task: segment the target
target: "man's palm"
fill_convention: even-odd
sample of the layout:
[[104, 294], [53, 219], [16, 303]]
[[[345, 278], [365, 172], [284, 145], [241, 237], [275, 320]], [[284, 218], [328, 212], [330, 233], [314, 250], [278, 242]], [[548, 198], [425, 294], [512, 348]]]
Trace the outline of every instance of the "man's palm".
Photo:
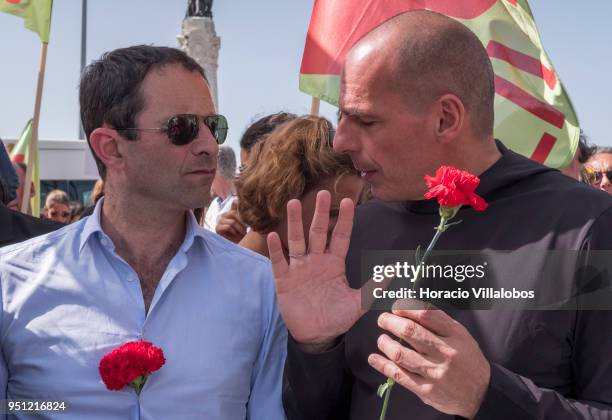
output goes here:
[[315, 212], [309, 233], [308, 252], [306, 248], [302, 226], [301, 207], [299, 201], [293, 200], [287, 204], [289, 265], [286, 261], [278, 235], [274, 232], [268, 236], [268, 244], [275, 277], [278, 302], [283, 319], [290, 333], [297, 342], [306, 345], [318, 345], [329, 343], [352, 327], [364, 312], [361, 307], [361, 291], [349, 287], [345, 272], [345, 259], [349, 243], [353, 220], [354, 207], [351, 199], [344, 199], [340, 207], [340, 213], [328, 249], [326, 249], [329, 214], [330, 196], [329, 192], [323, 191], [318, 194]]

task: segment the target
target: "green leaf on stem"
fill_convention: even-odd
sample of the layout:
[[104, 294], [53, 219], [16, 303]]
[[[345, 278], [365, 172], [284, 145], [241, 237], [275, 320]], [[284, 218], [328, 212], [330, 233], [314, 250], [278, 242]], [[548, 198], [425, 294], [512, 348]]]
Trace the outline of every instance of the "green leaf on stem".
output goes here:
[[389, 386], [388, 382], [384, 382], [386, 383], [379, 385], [377, 392], [377, 395], [381, 398], [383, 398]]

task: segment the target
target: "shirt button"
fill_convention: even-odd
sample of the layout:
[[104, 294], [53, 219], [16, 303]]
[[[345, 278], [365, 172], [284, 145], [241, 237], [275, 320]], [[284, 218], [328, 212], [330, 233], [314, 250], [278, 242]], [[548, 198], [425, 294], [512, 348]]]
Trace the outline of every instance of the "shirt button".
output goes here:
[[109, 245], [109, 241], [105, 238], [103, 238], [102, 237], [101, 242], [103, 246], [107, 246]]

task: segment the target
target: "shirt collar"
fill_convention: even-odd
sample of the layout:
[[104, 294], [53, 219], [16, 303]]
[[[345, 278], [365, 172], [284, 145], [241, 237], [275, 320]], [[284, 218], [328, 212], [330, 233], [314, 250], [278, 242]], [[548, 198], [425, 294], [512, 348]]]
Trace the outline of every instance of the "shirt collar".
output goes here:
[[101, 227], [100, 221], [101, 213], [102, 206], [104, 198], [102, 197], [96, 204], [93, 212], [90, 216], [86, 218], [85, 224], [81, 233], [79, 248], [79, 253], [81, 253], [86, 243], [88, 242], [89, 238], [97, 232], [101, 232], [102, 235], [105, 235]]
[[[83, 248], [88, 241], [90, 237], [99, 232], [101, 236], [110, 240], [102, 229], [100, 221], [104, 198], [101, 198], [96, 205], [93, 212], [86, 220], [81, 235], [79, 247], [79, 251], [81, 254]], [[186, 214], [186, 231], [185, 238], [180, 248], [181, 251], [186, 253], [192, 246], [197, 237], [201, 238], [203, 243], [206, 243], [204, 229], [200, 228], [194, 215], [190, 210]]]
[[186, 252], [190, 249], [194, 242], [196, 237], [201, 238], [203, 243], [206, 243], [205, 238], [205, 230], [200, 227], [192, 211], [188, 211], [186, 214], [186, 231], [185, 238], [181, 246], [181, 251]]

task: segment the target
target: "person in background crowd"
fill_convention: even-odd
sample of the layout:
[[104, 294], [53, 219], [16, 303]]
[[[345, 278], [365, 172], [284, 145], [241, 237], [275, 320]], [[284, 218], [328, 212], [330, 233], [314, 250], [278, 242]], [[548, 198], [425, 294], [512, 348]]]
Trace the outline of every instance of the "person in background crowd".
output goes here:
[[9, 195], [9, 189], [8, 184], [3, 177], [2, 173], [0, 171], [0, 203], [4, 204], [8, 203]]
[[[294, 114], [283, 112], [268, 115], [257, 120], [249, 126], [242, 136], [240, 142], [240, 157], [241, 163], [239, 172], [243, 172], [249, 163], [251, 150], [257, 143], [265, 139], [268, 134], [278, 127], [298, 117]], [[238, 206], [235, 200], [231, 205], [230, 210], [221, 214], [216, 225], [216, 233], [237, 244], [242, 240], [248, 228], [246, 224], [241, 221], [237, 209]]]
[[85, 209], [83, 205], [80, 201], [70, 201], [69, 208], [70, 206], [70, 219], [69, 223], [73, 223], [79, 220], [80, 220]]
[[264, 142], [257, 143], [251, 151], [250, 163], [237, 180], [238, 200], [238, 209], [241, 219], [252, 228], [238, 244], [268, 257], [266, 235], [273, 231], [279, 233], [285, 254], [287, 254], [287, 217], [285, 209], [288, 201], [296, 198], [301, 200], [303, 204], [304, 228], [307, 232], [314, 214], [316, 193], [320, 190], [332, 190], [331, 211], [328, 232], [333, 229], [341, 200], [347, 197], [358, 203], [363, 190], [363, 182], [348, 155], [335, 153], [332, 147], [333, 125], [324, 118], [312, 117], [300, 117], [287, 122], [270, 133]]
[[[18, 177], [18, 186], [16, 191], [16, 195], [15, 199], [10, 202], [7, 206], [12, 209], [17, 211], [21, 211], [22, 199], [25, 188], [25, 181], [27, 169], [27, 165], [24, 163], [17, 163], [13, 162], [13, 166], [16, 173]], [[30, 199], [34, 197], [36, 193], [36, 188], [34, 183], [32, 180], [30, 188]], [[32, 214], [31, 209], [31, 200], [29, 200], [27, 209], [26, 214]]]
[[6, 194], [5, 200], [12, 201], [15, 197], [19, 182], [18, 177], [16, 173], [10, 158], [8, 150], [3, 142], [0, 138], [0, 177], [3, 178], [6, 188], [5, 194]]
[[584, 175], [584, 164], [589, 160], [595, 149], [595, 147], [590, 145], [587, 137], [582, 129], [580, 131], [578, 146], [574, 157], [569, 165], [560, 169], [562, 173], [584, 183], [588, 183]]
[[[194, 59], [178, 49], [142, 45], [110, 51], [84, 69], [79, 88], [81, 122], [104, 183], [105, 198], [99, 200], [92, 215], [45, 236], [0, 250], [0, 338], [0, 397], [23, 400], [50, 399], [68, 401], [67, 413], [46, 412], [47, 417], [61, 419], [65, 413], [76, 419], [284, 419], [281, 397], [283, 363], [286, 352], [286, 331], [276, 304], [270, 261], [199, 227], [191, 211], [209, 196], [217, 159], [218, 146], [227, 136], [227, 120], [216, 112], [204, 71]], [[100, 378], [99, 361], [115, 349], [132, 341], [147, 341], [162, 349], [166, 363], [148, 377], [139, 395], [128, 386], [119, 391], [107, 389]]]
[[248, 127], [240, 139], [240, 155], [241, 169], [245, 168], [248, 164], [250, 159], [250, 152], [254, 145], [261, 141], [271, 132], [277, 127], [296, 118], [295, 114], [284, 112], [280, 112], [268, 115], [257, 120]]
[[235, 153], [231, 147], [223, 145], [219, 147], [217, 163], [217, 168], [214, 179], [212, 183], [212, 194], [214, 198], [208, 207], [205, 218], [204, 223], [205, 228], [214, 232], [220, 215], [230, 210], [232, 204], [236, 198], [234, 182], [236, 177], [236, 157]]
[[79, 218], [83, 218], [92, 215], [97, 203], [104, 195], [104, 182], [102, 179], [98, 179], [95, 183], [93, 188], [91, 192], [91, 199], [92, 205], [84, 209], [84, 210]]
[[9, 200], [9, 189], [8, 184], [4, 179], [1, 171], [0, 174], [0, 247], [21, 242], [27, 239], [47, 233], [62, 227], [61, 224], [29, 216], [8, 208], [6, 205]]
[[94, 185], [91, 195], [91, 199], [94, 205], [98, 203], [98, 202], [104, 195], [104, 182], [102, 179], [98, 179]]
[[595, 187], [612, 195], [612, 147], [597, 147], [595, 151], [585, 165], [585, 170], [590, 184]]
[[71, 218], [70, 199], [67, 193], [61, 190], [57, 189], [51, 191], [47, 194], [42, 214], [44, 218], [66, 224], [70, 223]]

